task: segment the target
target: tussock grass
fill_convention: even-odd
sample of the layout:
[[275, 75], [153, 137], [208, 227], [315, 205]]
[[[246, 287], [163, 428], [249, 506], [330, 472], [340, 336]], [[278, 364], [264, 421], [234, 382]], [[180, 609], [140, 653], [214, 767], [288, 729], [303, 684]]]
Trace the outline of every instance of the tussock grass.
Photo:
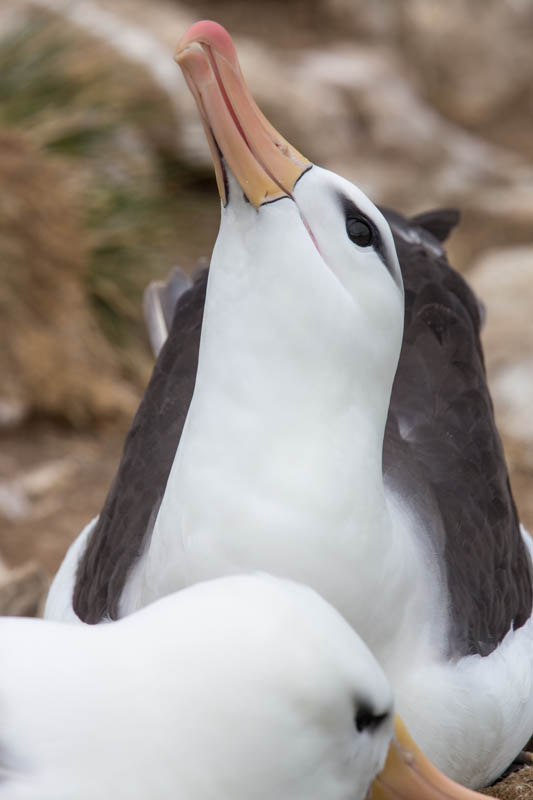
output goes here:
[[142, 67], [123, 58], [110, 47], [56, 16], [35, 11], [17, 28], [0, 38], [0, 127], [19, 130], [54, 161], [60, 161], [81, 201], [83, 224], [88, 235], [89, 257], [84, 280], [100, 325], [108, 337], [123, 349], [143, 347], [145, 341], [140, 308], [141, 295], [147, 281], [165, 274], [176, 262], [190, 268], [198, 256], [210, 253], [218, 223], [217, 191], [211, 173], [188, 166], [177, 148], [179, 122], [166, 95]]

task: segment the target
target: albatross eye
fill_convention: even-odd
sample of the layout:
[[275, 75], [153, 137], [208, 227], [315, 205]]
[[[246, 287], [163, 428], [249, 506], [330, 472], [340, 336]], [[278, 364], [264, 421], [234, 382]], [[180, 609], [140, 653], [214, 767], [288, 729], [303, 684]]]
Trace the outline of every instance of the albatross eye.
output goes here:
[[379, 714], [379, 715], [374, 714], [368, 706], [362, 704], [357, 710], [355, 718], [355, 725], [358, 731], [361, 732], [368, 729], [372, 732], [379, 727], [388, 717], [388, 713]]
[[348, 236], [352, 242], [362, 247], [367, 247], [371, 245], [373, 241], [373, 232], [370, 226], [362, 219], [358, 217], [348, 217], [346, 220], [346, 229]]

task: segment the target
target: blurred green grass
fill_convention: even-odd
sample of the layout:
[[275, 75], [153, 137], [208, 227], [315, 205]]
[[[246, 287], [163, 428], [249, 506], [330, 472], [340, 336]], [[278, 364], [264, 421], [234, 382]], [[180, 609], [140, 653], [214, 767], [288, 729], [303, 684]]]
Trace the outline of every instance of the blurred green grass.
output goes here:
[[83, 224], [89, 241], [89, 256], [85, 278], [86, 286], [95, 314], [108, 339], [122, 348], [146, 343], [141, 318], [141, 296], [148, 281], [165, 275], [176, 262], [190, 270], [199, 256], [209, 254], [218, 228], [218, 199], [213, 175], [186, 162], [179, 151], [179, 121], [166, 94], [139, 64], [127, 61], [110, 47], [59, 18], [42, 12], [32, 12], [14, 29], [0, 38], [0, 125], [27, 137], [51, 159], [58, 160], [68, 169], [74, 191], [81, 197]]

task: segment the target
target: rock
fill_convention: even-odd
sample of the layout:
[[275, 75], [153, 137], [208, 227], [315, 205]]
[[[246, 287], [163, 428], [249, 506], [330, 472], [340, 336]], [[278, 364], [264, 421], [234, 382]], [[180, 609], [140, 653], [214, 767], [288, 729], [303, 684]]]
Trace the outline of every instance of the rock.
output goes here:
[[491, 386], [499, 423], [503, 434], [516, 442], [515, 451], [519, 447], [521, 454], [521, 461], [533, 470], [533, 425], [532, 402], [533, 370], [533, 356], [517, 362], [503, 365], [501, 369], [497, 370], [491, 380]]
[[346, 36], [347, 32], [362, 42], [378, 42], [397, 52], [427, 101], [450, 119], [505, 145], [509, 144], [529, 156], [533, 154], [532, 140], [529, 135], [533, 114], [533, 62], [530, 51], [530, 39], [533, 28], [533, 7], [529, 0], [515, 0], [506, 4], [493, 0], [452, 0], [444, 4], [438, 0], [380, 0], [371, 4], [361, 0], [328, 0], [330, 24]]
[[[407, 4], [403, 30], [405, 51], [410, 53], [412, 63], [416, 68], [427, 97], [448, 116], [461, 124], [504, 141], [508, 140], [503, 123], [516, 126], [517, 113], [527, 128], [526, 115], [532, 120], [530, 104], [532, 94], [533, 66], [528, 39], [533, 26], [533, 8], [529, 2], [517, 2], [507, 3], [459, 0], [444, 5], [435, 0], [411, 0]], [[531, 144], [526, 148], [529, 155], [533, 154]], [[524, 139], [520, 141], [520, 146], [527, 144]]]
[[533, 327], [531, 323], [531, 310], [533, 306], [533, 246], [522, 246], [490, 250], [477, 260], [467, 274], [469, 283], [486, 306], [486, 317], [482, 337], [490, 385], [498, 426], [502, 436], [523, 521], [530, 530], [533, 524], [533, 510], [530, 487], [533, 476], [533, 416], [531, 410], [531, 398], [533, 383]]
[[25, 471], [7, 481], [0, 481], [0, 515], [10, 521], [20, 521], [26, 519], [44, 516], [54, 510], [59, 501], [58, 497], [72, 481], [77, 470], [77, 466], [73, 459], [64, 458], [46, 462]]
[[12, 482], [2, 482], [0, 485], [0, 517], [10, 521], [15, 521], [24, 519], [30, 516], [31, 512], [31, 504], [26, 494], [21, 487], [16, 485]]
[[468, 272], [468, 280], [474, 290], [486, 306], [487, 314], [483, 332], [483, 336], [488, 368], [494, 374], [505, 364], [515, 363], [533, 354], [533, 327], [531, 323], [531, 317], [533, 305], [533, 246], [521, 246], [490, 250], [473, 263]]

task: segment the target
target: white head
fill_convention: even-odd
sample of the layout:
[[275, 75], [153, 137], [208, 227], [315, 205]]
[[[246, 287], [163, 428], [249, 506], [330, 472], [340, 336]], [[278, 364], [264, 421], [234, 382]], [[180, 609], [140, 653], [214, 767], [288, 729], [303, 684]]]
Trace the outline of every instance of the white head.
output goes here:
[[[480, 800], [479, 796], [448, 780], [423, 756], [399, 719], [394, 719], [391, 687], [376, 659], [345, 619], [315, 591], [300, 584], [259, 573], [208, 580], [169, 596], [116, 623], [83, 631], [100, 639], [108, 658], [105, 678], [111, 691], [105, 712], [110, 743], [102, 742], [101, 726], [90, 727], [97, 736], [96, 744], [86, 743], [83, 752], [98, 760], [96, 749], [104, 750], [109, 774], [125, 775], [138, 792], [127, 797], [196, 800], [365, 800], [373, 780], [372, 800]], [[87, 711], [88, 720], [95, 710], [94, 704]], [[96, 775], [101, 784], [105, 770]]]
[[95, 626], [71, 626], [44, 620], [0, 619], [2, 658], [0, 662], [0, 797], [46, 800], [92, 800], [96, 797], [126, 797], [130, 800], [326, 800], [364, 800], [374, 776], [373, 800], [478, 800], [474, 794], [454, 785], [427, 762], [397, 720], [392, 747], [393, 716], [390, 685], [372, 655], [346, 621], [311, 588], [265, 575], [225, 577], [184, 589], [114, 623]]
[[[188, 800], [364, 800], [372, 780], [384, 764], [393, 729], [392, 697], [389, 683], [371, 653], [338, 612], [307, 587], [263, 575], [224, 578], [202, 583], [164, 600], [121, 622], [153, 654], [154, 674], [148, 676], [155, 703], [159, 692], [166, 698], [160, 719], [168, 740], [165, 747], [174, 753], [177, 795]], [[168, 640], [160, 642], [163, 630]]]

